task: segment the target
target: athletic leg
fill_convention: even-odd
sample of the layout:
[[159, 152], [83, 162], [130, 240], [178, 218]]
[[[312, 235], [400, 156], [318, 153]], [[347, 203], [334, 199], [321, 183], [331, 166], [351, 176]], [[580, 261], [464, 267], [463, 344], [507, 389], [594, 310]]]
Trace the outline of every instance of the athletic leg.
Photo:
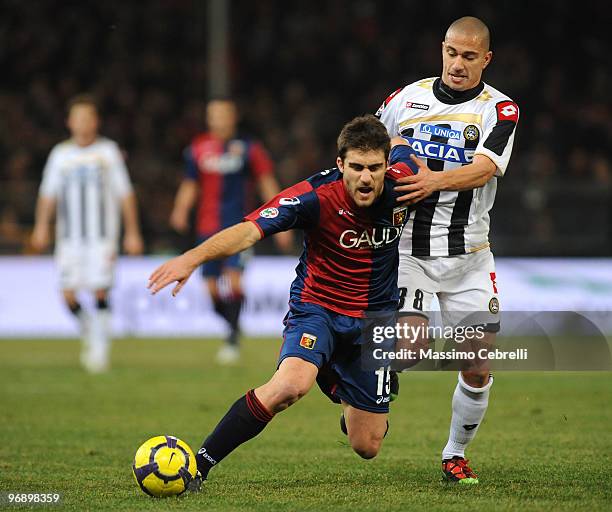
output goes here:
[[361, 457], [365, 459], [370, 459], [375, 457], [379, 452], [388, 427], [388, 413], [375, 413], [358, 409], [342, 401], [344, 417], [349, 441], [354, 451]]
[[247, 393], [235, 402], [210, 435], [205, 440], [196, 456], [197, 466], [204, 480], [211, 468], [222, 460], [240, 445], [258, 435], [266, 426], [275, 414], [284, 410], [296, 402], [308, 392], [315, 381], [318, 369], [315, 364], [296, 357], [286, 357], [281, 363], [278, 369], [272, 377], [269, 382]]
[[220, 362], [231, 362], [237, 359], [239, 355], [239, 338], [240, 332], [239, 319], [243, 302], [242, 275], [242, 269], [234, 267], [225, 267], [217, 283], [218, 310], [228, 324], [230, 331], [226, 341], [225, 347], [219, 353], [218, 358]]
[[208, 262], [201, 267], [207, 290], [212, 301], [215, 312], [227, 322], [229, 329], [229, 334], [224, 345], [217, 355], [218, 362], [222, 364], [232, 363], [239, 359], [239, 318], [243, 300], [243, 295], [241, 278], [242, 272], [239, 259], [233, 257], [225, 260]]
[[80, 357], [81, 363], [85, 368], [89, 370], [89, 364], [91, 357], [91, 349], [89, 337], [90, 325], [90, 318], [86, 311], [82, 307], [76, 295], [76, 291], [71, 288], [69, 289], [63, 289], [62, 293], [65, 304], [77, 320], [79, 324], [79, 335], [81, 339], [81, 352]]
[[[483, 338], [465, 342], [471, 345], [470, 350], [476, 351], [480, 347], [492, 347], [495, 341], [496, 332], [499, 328], [499, 302], [493, 256], [488, 249], [481, 252], [461, 256], [448, 261], [452, 265], [445, 278], [444, 293], [439, 294], [440, 305], [445, 325], [483, 325], [485, 333]], [[478, 478], [465, 459], [465, 451], [476, 435], [487, 411], [490, 391], [493, 381], [488, 365], [477, 361], [474, 365], [462, 368], [452, 398], [452, 412], [448, 440], [442, 452], [443, 472], [448, 481], [466, 483], [478, 483]]]
[[88, 369], [95, 373], [103, 372], [107, 370], [110, 364], [111, 328], [111, 314], [110, 310], [108, 289], [102, 288], [94, 291], [95, 307], [91, 314], [90, 323], [88, 334], [88, 344], [90, 348], [90, 355]]

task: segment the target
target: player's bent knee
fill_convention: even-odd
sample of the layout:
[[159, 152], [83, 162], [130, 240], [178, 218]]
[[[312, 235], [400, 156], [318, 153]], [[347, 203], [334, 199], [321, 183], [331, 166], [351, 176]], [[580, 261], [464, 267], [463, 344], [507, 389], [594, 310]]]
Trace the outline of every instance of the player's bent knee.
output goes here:
[[371, 459], [377, 456], [381, 448], [384, 436], [372, 431], [358, 432], [352, 435], [349, 429], [349, 440], [354, 451], [361, 457], [365, 459]]
[[368, 439], [361, 438], [355, 441], [351, 441], [351, 445], [353, 449], [361, 458], [366, 459], [371, 459], [377, 456], [380, 450], [382, 443], [382, 438], [372, 437]]
[[314, 383], [318, 372], [317, 366], [311, 363], [295, 357], [288, 357], [282, 361], [277, 371], [269, 382], [256, 390], [258, 395], [269, 408], [275, 413], [283, 410], [295, 403], [309, 391]]
[[310, 386], [305, 383], [297, 381], [299, 382], [287, 382], [279, 383], [277, 390], [280, 403], [284, 404], [288, 407], [296, 402], [301, 398], [306, 395], [310, 388]]
[[268, 409], [275, 414], [286, 409], [295, 403], [307, 393], [311, 386], [304, 382], [287, 380], [288, 379], [279, 378], [276, 374], [271, 381], [256, 390], [257, 396]]
[[481, 371], [461, 371], [464, 381], [470, 386], [478, 388], [483, 387], [489, 382], [490, 371], [488, 369]]

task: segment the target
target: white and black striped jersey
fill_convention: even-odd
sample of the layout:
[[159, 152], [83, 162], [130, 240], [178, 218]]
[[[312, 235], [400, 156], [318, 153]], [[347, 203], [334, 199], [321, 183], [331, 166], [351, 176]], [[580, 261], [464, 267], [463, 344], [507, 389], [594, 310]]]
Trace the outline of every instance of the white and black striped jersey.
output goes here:
[[120, 230], [120, 204], [122, 199], [132, 192], [132, 188], [124, 161], [117, 144], [110, 139], [99, 137], [94, 143], [83, 147], [70, 140], [58, 144], [52, 149], [43, 172], [43, 178], [40, 188], [40, 195], [53, 198], [57, 201], [57, 226], [56, 240], [58, 244], [68, 244], [78, 246], [89, 246], [105, 243], [117, 244]]
[[519, 115], [518, 106], [510, 98], [483, 82], [476, 88], [454, 96], [447, 94], [441, 85], [440, 78], [427, 78], [398, 89], [385, 100], [376, 114], [386, 126], [391, 136], [403, 135], [432, 171], [447, 171], [471, 163], [475, 154], [486, 155], [497, 165], [496, 175], [481, 188], [458, 192], [439, 191], [421, 201], [411, 213], [411, 221], [405, 227], [400, 246], [400, 253], [416, 256], [445, 256], [469, 253], [488, 246], [489, 212], [493, 205], [497, 186], [497, 177], [503, 176], [511, 154], [515, 129]]

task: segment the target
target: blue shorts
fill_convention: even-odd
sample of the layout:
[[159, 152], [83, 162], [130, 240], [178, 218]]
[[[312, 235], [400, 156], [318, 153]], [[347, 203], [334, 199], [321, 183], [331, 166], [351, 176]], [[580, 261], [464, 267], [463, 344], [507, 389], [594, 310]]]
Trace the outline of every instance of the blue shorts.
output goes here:
[[387, 413], [389, 409], [390, 394], [389, 383], [389, 366], [373, 368], [363, 360], [363, 348], [368, 341], [365, 336], [367, 320], [343, 315], [311, 303], [297, 303], [292, 301], [284, 322], [284, 341], [279, 355], [278, 366], [286, 357], [296, 357], [314, 364], [319, 368], [317, 383], [323, 392], [335, 403], [345, 402], [358, 409], [376, 413]]
[[[224, 268], [229, 268], [242, 271], [248, 258], [249, 255], [246, 250], [245, 252], [235, 254], [224, 259], [210, 261], [205, 263], [200, 266], [201, 275], [205, 278], [212, 277], [220, 277]], [[211, 237], [207, 236], [198, 236], [198, 245]]]

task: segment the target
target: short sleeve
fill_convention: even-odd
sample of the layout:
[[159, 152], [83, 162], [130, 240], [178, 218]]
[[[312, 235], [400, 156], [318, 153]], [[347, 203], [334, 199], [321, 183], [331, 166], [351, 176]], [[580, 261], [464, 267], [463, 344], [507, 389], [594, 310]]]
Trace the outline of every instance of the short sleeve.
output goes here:
[[59, 191], [61, 184], [61, 150], [56, 146], [50, 153], [44, 168], [42, 182], [38, 193], [42, 196], [55, 198], [59, 195]]
[[388, 132], [391, 137], [395, 136], [399, 134], [399, 127], [397, 121], [397, 115], [400, 102], [396, 97], [401, 92], [403, 88], [399, 88], [386, 98], [381, 105], [375, 115], [386, 127]]
[[406, 175], [413, 175], [418, 173], [418, 167], [415, 162], [411, 159], [411, 155], [416, 155], [415, 150], [409, 145], [398, 144], [392, 147], [389, 157], [389, 166], [398, 168], [407, 169]]
[[123, 198], [130, 194], [133, 191], [126, 165], [118, 146], [113, 142], [111, 144], [108, 152], [109, 156], [110, 173], [113, 192], [118, 198]]
[[474, 154], [483, 154], [492, 160], [497, 165], [496, 176], [503, 176], [507, 167], [511, 154], [513, 146], [515, 131], [519, 117], [519, 110], [517, 104], [510, 100], [505, 100], [497, 103], [494, 109], [489, 110], [485, 121], [484, 134], [479, 144], [475, 150]]
[[259, 229], [263, 237], [291, 229], [307, 229], [316, 225], [319, 214], [319, 207], [318, 198], [311, 184], [307, 181], [303, 181], [282, 191], [272, 199], [246, 216], [244, 220], [253, 222]]
[[256, 142], [252, 142], [249, 147], [249, 166], [254, 177], [258, 179], [265, 175], [271, 174], [273, 171], [273, 163], [268, 153], [260, 143]]
[[188, 146], [183, 152], [184, 164], [184, 178], [194, 180], [198, 180], [198, 168], [196, 160], [194, 155], [192, 146]]

